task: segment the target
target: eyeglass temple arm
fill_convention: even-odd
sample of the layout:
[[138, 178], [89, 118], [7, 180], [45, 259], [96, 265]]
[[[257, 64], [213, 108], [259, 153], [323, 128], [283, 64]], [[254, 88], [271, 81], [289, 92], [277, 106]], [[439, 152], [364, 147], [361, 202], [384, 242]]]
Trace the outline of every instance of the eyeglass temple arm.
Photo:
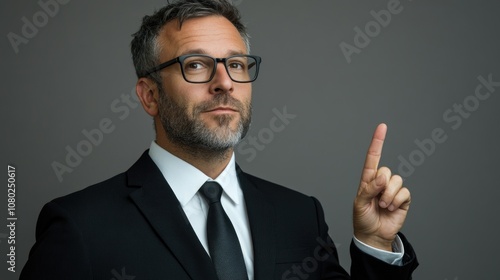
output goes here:
[[146, 77], [153, 73], [163, 69], [177, 62], [180, 59], [176, 58], [169, 61], [163, 63], [154, 67], [148, 71], [142, 76], [145, 77]]

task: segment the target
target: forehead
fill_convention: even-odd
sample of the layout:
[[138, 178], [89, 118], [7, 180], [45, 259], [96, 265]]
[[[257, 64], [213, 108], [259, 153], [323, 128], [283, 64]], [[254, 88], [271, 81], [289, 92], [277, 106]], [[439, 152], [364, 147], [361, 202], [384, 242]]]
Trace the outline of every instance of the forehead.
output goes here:
[[171, 21], [164, 26], [161, 30], [158, 39], [161, 49], [160, 59], [162, 61], [176, 57], [193, 51], [202, 52], [217, 57], [224, 57], [234, 53], [246, 53], [246, 46], [240, 34], [234, 25], [228, 20], [221, 16], [208, 16], [189, 19], [184, 22], [180, 29], [178, 20]]

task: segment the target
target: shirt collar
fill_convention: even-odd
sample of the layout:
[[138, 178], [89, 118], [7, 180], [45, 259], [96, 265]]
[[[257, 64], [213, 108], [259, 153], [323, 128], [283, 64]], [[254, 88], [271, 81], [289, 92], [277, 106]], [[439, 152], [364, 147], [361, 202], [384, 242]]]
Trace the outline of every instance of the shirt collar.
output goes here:
[[217, 178], [213, 179], [209, 177], [195, 167], [181, 159], [175, 156], [161, 147], [154, 141], [152, 141], [149, 152], [149, 156], [158, 167], [179, 201], [183, 207], [195, 196], [201, 186], [208, 180], [218, 182], [222, 187], [224, 192], [235, 205], [241, 203], [242, 197], [242, 192], [237, 178], [235, 164], [235, 157], [233, 153], [227, 166]]

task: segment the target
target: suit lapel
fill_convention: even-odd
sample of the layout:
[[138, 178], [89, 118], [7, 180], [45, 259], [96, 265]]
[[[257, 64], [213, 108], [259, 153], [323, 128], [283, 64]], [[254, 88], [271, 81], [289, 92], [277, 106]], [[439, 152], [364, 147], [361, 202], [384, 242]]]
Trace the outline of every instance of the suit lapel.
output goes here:
[[264, 194], [251, 182], [246, 174], [237, 166], [237, 174], [241, 187], [243, 191], [249, 220], [252, 238], [254, 254], [254, 280], [269, 279], [274, 275], [275, 259], [276, 254], [275, 247], [276, 234], [275, 229], [275, 219], [276, 217], [274, 208], [272, 204]]
[[130, 194], [130, 197], [143, 214], [153, 228], [192, 279], [207, 280], [217, 280], [216, 273], [210, 258], [199, 241], [175, 195], [166, 181], [160, 171], [151, 159], [146, 151], [142, 156], [127, 172], [128, 186], [139, 188]]

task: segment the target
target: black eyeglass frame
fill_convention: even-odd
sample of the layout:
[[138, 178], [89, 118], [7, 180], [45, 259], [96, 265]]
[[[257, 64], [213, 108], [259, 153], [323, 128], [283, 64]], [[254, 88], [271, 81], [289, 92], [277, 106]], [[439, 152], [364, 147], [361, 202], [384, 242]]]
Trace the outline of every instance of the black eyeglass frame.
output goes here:
[[[217, 65], [222, 62], [231, 80], [238, 83], [250, 83], [255, 81], [258, 77], [260, 64], [262, 60], [261, 56], [251, 55], [235, 55], [224, 58], [215, 58], [208, 55], [200, 54], [188, 54], [186, 55], [182, 55], [160, 64], [158, 66], [154, 67], [148, 71], [142, 76], [144, 77], [148, 76], [153, 73], [159, 71], [176, 63], [180, 64], [183, 77], [186, 82], [198, 84], [210, 82], [213, 78], [215, 76]], [[183, 67], [182, 67], [184, 60], [188, 58], [194, 56], [200, 56], [209, 58], [214, 60], [214, 66], [212, 70], [212, 74], [207, 81], [200, 82], [196, 82], [190, 81], [186, 78]], [[226, 61], [235, 57], [249, 57], [254, 59], [256, 68], [255, 77], [249, 81], [240, 81], [233, 79], [227, 67]]]

